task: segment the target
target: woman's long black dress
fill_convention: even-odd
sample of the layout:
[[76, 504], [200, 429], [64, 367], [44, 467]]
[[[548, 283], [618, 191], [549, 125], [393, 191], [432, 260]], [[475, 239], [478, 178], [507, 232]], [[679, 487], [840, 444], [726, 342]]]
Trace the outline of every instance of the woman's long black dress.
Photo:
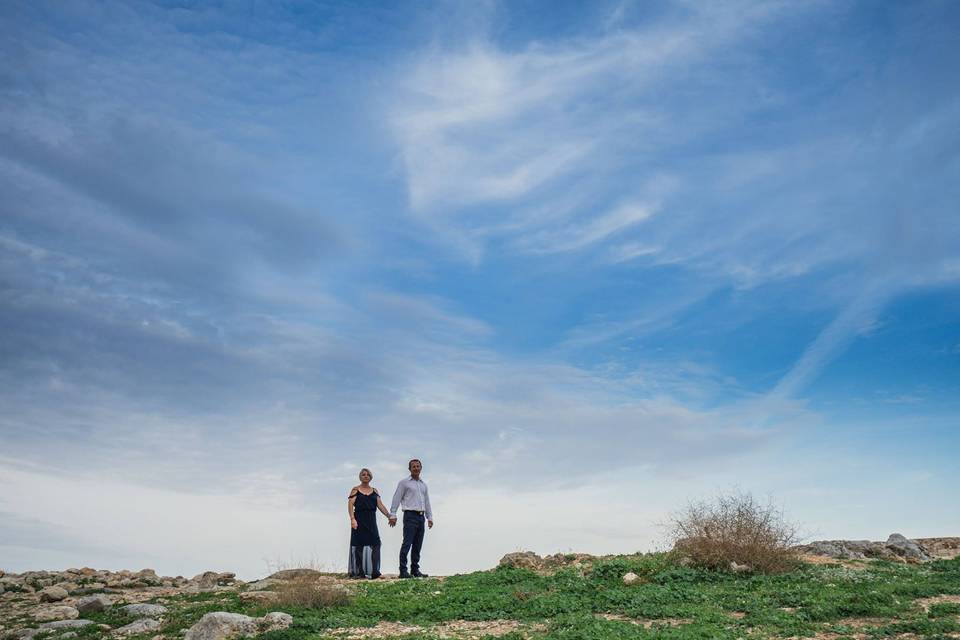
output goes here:
[[372, 579], [380, 577], [380, 555], [381, 541], [378, 531], [376, 518], [378, 495], [375, 491], [368, 496], [357, 490], [355, 497], [354, 508], [354, 516], [358, 524], [357, 529], [352, 529], [351, 533], [350, 552], [348, 563], [348, 572], [351, 577], [364, 577]]

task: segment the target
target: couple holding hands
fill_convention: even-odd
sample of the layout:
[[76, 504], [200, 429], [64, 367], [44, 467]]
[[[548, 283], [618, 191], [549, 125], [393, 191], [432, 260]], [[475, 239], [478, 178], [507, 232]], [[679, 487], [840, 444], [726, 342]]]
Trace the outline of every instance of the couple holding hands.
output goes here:
[[[403, 508], [403, 540], [400, 551], [399, 574], [401, 578], [428, 577], [420, 571], [419, 562], [425, 529], [433, 526], [432, 512], [427, 485], [420, 477], [423, 465], [419, 459], [411, 459], [408, 464], [410, 475], [399, 482], [388, 511], [375, 488], [370, 485], [373, 476], [369, 469], [363, 468], [359, 473], [360, 484], [352, 489], [348, 498], [348, 511], [352, 528], [348, 566], [349, 577], [375, 579], [381, 577], [380, 566], [380, 551], [381, 543], [376, 520], [377, 509], [388, 518], [390, 527], [397, 526], [397, 508]], [[407, 570], [407, 555], [409, 551], [410, 557], [410, 571]]]

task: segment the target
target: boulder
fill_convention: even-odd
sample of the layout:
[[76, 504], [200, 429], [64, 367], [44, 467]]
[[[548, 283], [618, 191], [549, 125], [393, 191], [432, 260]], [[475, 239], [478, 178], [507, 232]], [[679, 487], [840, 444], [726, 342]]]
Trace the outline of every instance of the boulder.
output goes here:
[[39, 625], [39, 628], [44, 631], [81, 628], [94, 623], [90, 620], [80, 619], [72, 620], [60, 620], [44, 623]]
[[123, 606], [122, 610], [132, 617], [141, 618], [154, 618], [159, 617], [167, 612], [167, 608], [161, 605], [142, 603], [132, 604]]
[[736, 573], [746, 573], [752, 571], [752, 566], [745, 564], [740, 564], [735, 561], [730, 561], [730, 570]]
[[295, 569], [287, 569], [276, 572], [270, 575], [267, 579], [286, 581], [309, 577], [319, 577], [323, 574], [318, 570], [306, 568], [297, 568]]
[[918, 562], [925, 562], [933, 559], [922, 546], [898, 533], [894, 533], [889, 536], [885, 544], [887, 548], [897, 555], [909, 561]]
[[198, 592], [213, 591], [219, 588], [233, 586], [236, 582], [234, 573], [226, 572], [219, 573], [211, 571], [207, 571], [194, 577], [188, 581], [186, 591], [195, 593]]
[[107, 607], [112, 606], [112, 600], [109, 596], [101, 594], [97, 594], [81, 598], [77, 603], [76, 607], [80, 614], [84, 615], [88, 613], [103, 611]]
[[35, 628], [28, 628], [24, 629], [19, 629], [5, 634], [5, 638], [17, 640], [30, 640], [35, 636], [43, 632], [42, 630]]
[[233, 637], [253, 635], [279, 629], [287, 628], [294, 620], [291, 615], [280, 612], [272, 612], [261, 618], [254, 618], [240, 614], [224, 612], [212, 612], [203, 616], [198, 623], [187, 630], [183, 640], [226, 640]]
[[119, 637], [124, 637], [154, 631], [160, 629], [161, 623], [156, 620], [149, 618], [143, 618], [127, 625], [121, 627], [113, 631], [113, 635]]
[[532, 570], [537, 570], [541, 567], [543, 560], [539, 555], [531, 551], [522, 551], [507, 554], [500, 559], [498, 567], [511, 567], [524, 568]]
[[622, 576], [622, 582], [626, 585], [631, 585], [635, 584], [639, 581], [639, 577], [636, 573], [632, 572], [628, 572]]
[[56, 605], [38, 608], [32, 616], [39, 621], [51, 621], [75, 619], [79, 617], [79, 612], [75, 607], [64, 605]]
[[42, 589], [39, 594], [41, 602], [58, 602], [68, 597], [69, 593], [67, 589], [59, 586], [49, 586]]

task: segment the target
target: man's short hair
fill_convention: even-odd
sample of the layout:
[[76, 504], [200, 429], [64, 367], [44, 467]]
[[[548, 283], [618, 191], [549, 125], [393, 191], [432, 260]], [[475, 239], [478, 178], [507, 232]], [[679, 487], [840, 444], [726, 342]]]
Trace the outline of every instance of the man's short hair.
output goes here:
[[408, 462], [408, 470], [412, 469], [412, 465], [415, 461], [416, 462], [420, 463], [422, 467], [422, 463], [419, 459], [416, 458], [412, 459]]

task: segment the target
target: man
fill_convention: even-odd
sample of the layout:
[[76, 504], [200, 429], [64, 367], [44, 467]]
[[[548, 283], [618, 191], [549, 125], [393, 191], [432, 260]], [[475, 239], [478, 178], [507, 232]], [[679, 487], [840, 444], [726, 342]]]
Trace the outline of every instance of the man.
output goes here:
[[[397, 509], [402, 505], [404, 511], [403, 520], [403, 540], [400, 552], [400, 578], [424, 578], [428, 576], [420, 571], [420, 555], [425, 531], [424, 520], [427, 528], [432, 528], [433, 524], [432, 512], [427, 485], [420, 478], [422, 463], [417, 459], [413, 459], [408, 462], [409, 477], [400, 481], [394, 494], [389, 513], [389, 526], [394, 527], [397, 522]], [[407, 571], [407, 555], [410, 551], [410, 572]]]

